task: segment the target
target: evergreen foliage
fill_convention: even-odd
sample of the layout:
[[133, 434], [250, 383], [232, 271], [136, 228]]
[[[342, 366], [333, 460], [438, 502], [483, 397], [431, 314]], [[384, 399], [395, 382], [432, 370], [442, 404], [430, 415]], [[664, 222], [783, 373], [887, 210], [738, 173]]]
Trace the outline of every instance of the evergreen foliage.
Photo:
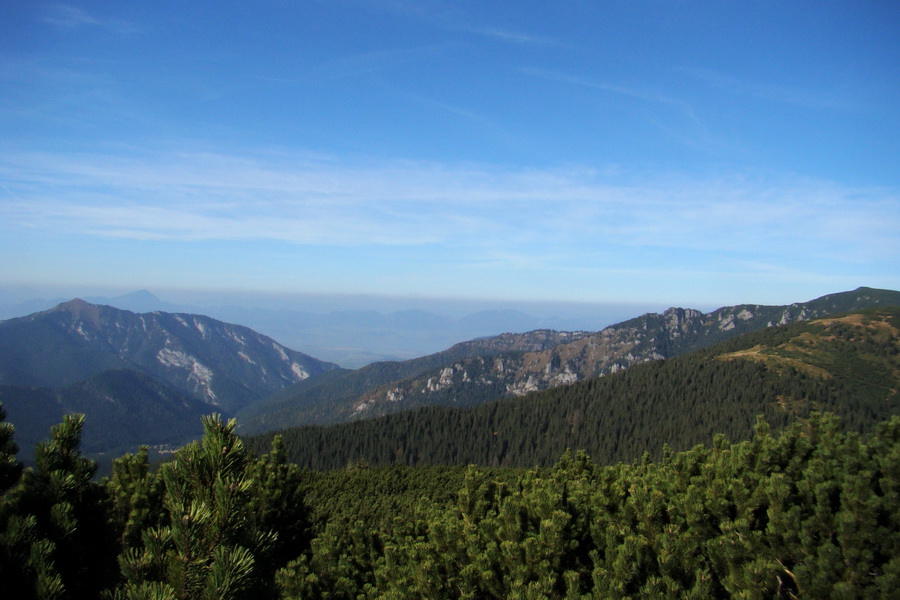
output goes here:
[[286, 598], [823, 598], [828, 597], [891, 598], [899, 582], [897, 570], [900, 533], [896, 475], [900, 460], [900, 417], [883, 424], [868, 440], [840, 430], [834, 417], [814, 415], [808, 424], [796, 423], [775, 437], [761, 420], [751, 441], [733, 444], [720, 435], [712, 446], [698, 446], [681, 454], [667, 451], [658, 463], [645, 458], [633, 463], [598, 468], [584, 453], [567, 453], [551, 470], [526, 470], [512, 481], [499, 481], [470, 468], [454, 502], [418, 503], [413, 511], [379, 525], [337, 517], [328, 522], [307, 553], [278, 573], [277, 581]]
[[126, 582], [116, 593], [115, 598], [166, 597], [185, 599], [220, 599], [253, 597], [257, 560], [274, 541], [276, 533], [258, 528], [249, 510], [254, 482], [247, 471], [254, 460], [234, 432], [234, 419], [226, 423], [217, 415], [203, 418], [204, 436], [200, 441], [192, 443], [180, 450], [173, 462], [163, 465], [160, 474], [164, 486], [163, 507], [168, 517], [166, 525], [149, 527], [142, 532], [142, 548], [129, 548], [119, 559]]
[[98, 597], [101, 590], [112, 584], [118, 574], [115, 565], [117, 546], [107, 526], [109, 503], [101, 487], [91, 480], [96, 470], [96, 464], [80, 454], [80, 441], [84, 420], [83, 414], [66, 415], [62, 423], [53, 427], [48, 441], [38, 444], [36, 451], [36, 470], [26, 469], [17, 483], [5, 491], [0, 502], [0, 543], [4, 575], [0, 587], [10, 598], [73, 599]]
[[162, 526], [165, 522], [163, 507], [164, 482], [158, 474], [151, 471], [146, 447], [142, 447], [137, 454], [128, 454], [114, 460], [112, 478], [106, 482], [106, 490], [112, 503], [111, 516], [113, 526], [123, 548], [129, 549], [138, 547], [141, 542], [142, 531], [147, 528]]
[[[647, 453], [634, 462], [600, 466], [582, 452], [565, 452], [553, 467], [522, 470], [463, 467], [370, 467], [361, 463], [326, 473], [302, 471], [287, 462], [279, 439], [261, 459], [254, 459], [234, 433], [234, 424], [213, 416], [204, 420], [205, 438], [180, 450], [174, 461], [153, 472], [144, 451], [118, 460], [112, 478], [100, 485], [88, 479], [95, 466], [77, 452], [82, 416], [67, 417], [38, 450], [38, 470], [26, 470], [0, 497], [1, 592], [4, 598], [90, 598], [168, 600], [203, 598], [363, 599], [552, 598], [892, 598], [900, 582], [900, 416], [881, 423], [868, 435], [844, 431], [835, 416], [815, 413], [776, 434], [759, 418], [750, 441], [730, 442], [720, 434], [711, 443], [678, 453], [664, 446], [657, 461]], [[118, 569], [110, 570], [110, 557], [118, 553]]]
[[0, 402], [0, 494], [4, 493], [17, 482], [21, 474], [22, 468], [22, 464], [15, 458], [18, 451], [18, 446], [14, 439], [15, 427], [10, 423], [6, 422], [7, 413]]

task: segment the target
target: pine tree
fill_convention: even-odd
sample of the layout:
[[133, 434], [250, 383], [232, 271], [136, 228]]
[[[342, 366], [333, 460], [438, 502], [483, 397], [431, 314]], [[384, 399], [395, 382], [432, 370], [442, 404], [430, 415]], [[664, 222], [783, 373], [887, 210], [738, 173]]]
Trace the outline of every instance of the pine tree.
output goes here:
[[18, 448], [13, 438], [15, 429], [11, 423], [6, 422], [6, 412], [0, 404], [0, 598], [37, 598], [53, 600], [61, 596], [63, 589], [61, 578], [55, 569], [52, 559], [53, 544], [38, 536], [36, 517], [26, 512], [22, 497], [21, 477], [23, 473], [22, 464], [15, 458]]
[[7, 413], [0, 402], [0, 494], [4, 494], [8, 490], [19, 480], [23, 469], [22, 463], [16, 459], [16, 455], [18, 451], [18, 446], [14, 440], [14, 434], [15, 430], [14, 426], [6, 421]]
[[275, 572], [308, 548], [312, 534], [308, 508], [303, 493], [303, 473], [296, 465], [289, 463], [281, 436], [274, 436], [270, 452], [248, 466], [248, 475], [253, 482], [247, 510], [257, 531], [275, 531], [277, 535], [258, 558], [258, 581], [261, 585], [254, 592], [256, 598], [270, 597], [274, 598], [278, 595], [274, 583]]
[[252, 480], [248, 471], [254, 459], [235, 433], [235, 420], [224, 423], [218, 414], [203, 418], [204, 437], [181, 449], [173, 462], [162, 466], [161, 474], [165, 487], [164, 505], [170, 525], [145, 529], [142, 536], [143, 547], [126, 551], [119, 560], [126, 583], [115, 592], [114, 598], [142, 598], [190, 600], [221, 600], [254, 597], [254, 589], [260, 587], [257, 558], [265, 553], [275, 539], [275, 533], [258, 529], [250, 513]]
[[16, 590], [16, 596], [26, 598], [59, 599], [97, 597], [102, 589], [111, 585], [116, 576], [115, 562], [116, 544], [108, 524], [107, 505], [102, 488], [91, 480], [96, 470], [96, 464], [80, 454], [81, 433], [84, 423], [84, 415], [68, 414], [61, 423], [52, 428], [50, 440], [37, 444], [35, 455], [36, 470], [26, 470], [17, 485], [4, 495], [2, 544], [12, 563], [3, 585]]
[[127, 454], [114, 460], [112, 477], [106, 482], [106, 491], [112, 503], [111, 517], [123, 549], [140, 547], [142, 531], [151, 527], [156, 527], [164, 524], [163, 497], [164, 488], [162, 478], [150, 470], [147, 447], [141, 447], [136, 454]]

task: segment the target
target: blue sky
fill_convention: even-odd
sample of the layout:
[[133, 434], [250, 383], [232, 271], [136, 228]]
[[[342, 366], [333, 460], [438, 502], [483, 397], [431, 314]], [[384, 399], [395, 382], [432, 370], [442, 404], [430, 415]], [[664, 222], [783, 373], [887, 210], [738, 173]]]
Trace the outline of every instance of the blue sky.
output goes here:
[[785, 304], [864, 285], [900, 288], [900, 2], [581, 2], [311, 0], [244, 2], [6, 2], [0, 5], [0, 284], [64, 288], [181, 289], [580, 302], [643, 302], [711, 306], [746, 302]]

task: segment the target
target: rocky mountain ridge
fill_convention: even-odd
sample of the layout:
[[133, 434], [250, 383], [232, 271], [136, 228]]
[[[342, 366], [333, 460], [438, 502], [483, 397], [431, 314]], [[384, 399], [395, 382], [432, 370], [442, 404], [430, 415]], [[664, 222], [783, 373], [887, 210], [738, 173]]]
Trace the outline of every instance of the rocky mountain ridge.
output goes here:
[[539, 351], [591, 335], [590, 332], [564, 332], [542, 329], [520, 334], [505, 333], [497, 336], [478, 338], [459, 343], [441, 352], [405, 361], [388, 361], [373, 363], [355, 370], [341, 370], [329, 372], [326, 376], [300, 382], [250, 406], [238, 414], [239, 425], [245, 432], [265, 430], [281, 423], [335, 422], [351, 418], [351, 403], [358, 397], [387, 383], [412, 378], [455, 362], [477, 357], [486, 357], [507, 352]]
[[708, 313], [688, 308], [671, 308], [661, 313], [649, 313], [593, 333], [581, 332], [566, 334], [544, 331], [499, 336], [464, 343], [427, 358], [435, 366], [404, 377], [378, 381], [370, 378], [371, 387], [359, 394], [332, 394], [330, 405], [320, 401], [324, 391], [317, 397], [302, 393], [267, 408], [269, 414], [248, 415], [245, 425], [250, 432], [268, 428], [374, 417], [426, 405], [472, 406], [509, 396], [518, 396], [620, 371], [639, 363], [674, 357], [750, 331], [877, 306], [900, 305], [900, 292], [859, 287], [853, 291], [827, 295], [810, 301], [783, 306], [748, 304], [724, 307]]

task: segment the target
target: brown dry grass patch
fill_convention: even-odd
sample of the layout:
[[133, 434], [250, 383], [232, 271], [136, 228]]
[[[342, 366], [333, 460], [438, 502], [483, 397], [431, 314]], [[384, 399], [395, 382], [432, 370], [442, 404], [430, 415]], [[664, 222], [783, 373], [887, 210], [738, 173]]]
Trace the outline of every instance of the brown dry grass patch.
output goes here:
[[764, 363], [769, 368], [775, 370], [784, 369], [788, 367], [792, 367], [798, 371], [818, 378], [827, 380], [832, 378], [831, 373], [825, 369], [808, 363], [796, 358], [786, 357], [764, 352], [770, 348], [759, 346], [755, 346], [751, 348], [721, 355], [717, 358], [721, 360], [733, 360], [737, 359], [752, 360]]

